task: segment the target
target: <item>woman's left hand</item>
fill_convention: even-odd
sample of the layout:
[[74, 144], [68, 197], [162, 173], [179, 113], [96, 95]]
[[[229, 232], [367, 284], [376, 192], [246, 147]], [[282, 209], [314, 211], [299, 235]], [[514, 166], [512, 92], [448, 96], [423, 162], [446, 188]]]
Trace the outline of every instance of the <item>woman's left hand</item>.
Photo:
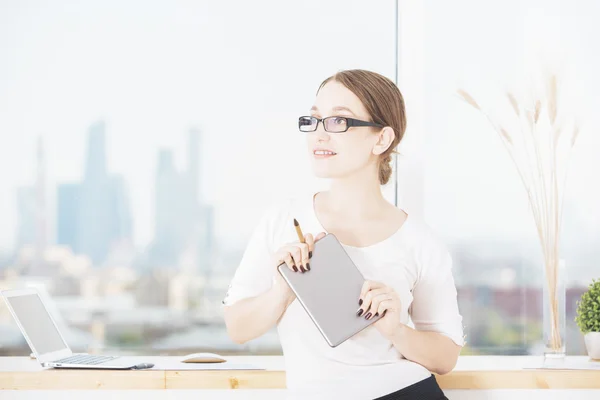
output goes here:
[[384, 336], [390, 340], [397, 331], [401, 324], [400, 319], [400, 300], [399, 296], [394, 289], [380, 282], [372, 281], [365, 281], [362, 288], [359, 303], [360, 308], [356, 311], [358, 316], [370, 319], [381, 314], [383, 317], [373, 324], [380, 332]]

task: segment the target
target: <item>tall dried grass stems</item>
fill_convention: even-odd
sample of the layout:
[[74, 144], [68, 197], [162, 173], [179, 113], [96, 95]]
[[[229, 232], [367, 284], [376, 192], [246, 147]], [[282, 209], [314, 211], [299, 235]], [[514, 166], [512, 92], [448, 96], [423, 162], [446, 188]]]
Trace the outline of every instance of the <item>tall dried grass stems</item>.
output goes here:
[[[559, 245], [564, 189], [568, 160], [579, 133], [579, 128], [576, 122], [566, 146], [559, 146], [559, 140], [564, 130], [558, 112], [558, 84], [556, 76], [549, 76], [544, 96], [535, 96], [529, 103], [530, 107], [524, 107], [512, 93], [508, 92], [506, 96], [519, 125], [519, 129], [511, 132], [488, 114], [469, 93], [461, 89], [457, 91], [461, 99], [482, 113], [496, 130], [515, 165], [528, 196], [543, 254], [547, 291], [549, 297], [551, 324], [551, 331], [548, 345], [555, 351], [560, 351], [563, 345], [559, 329], [559, 323], [557, 289], [557, 280], [559, 261]], [[548, 123], [544, 127], [544, 117]], [[563, 180], [560, 188], [559, 179]]]

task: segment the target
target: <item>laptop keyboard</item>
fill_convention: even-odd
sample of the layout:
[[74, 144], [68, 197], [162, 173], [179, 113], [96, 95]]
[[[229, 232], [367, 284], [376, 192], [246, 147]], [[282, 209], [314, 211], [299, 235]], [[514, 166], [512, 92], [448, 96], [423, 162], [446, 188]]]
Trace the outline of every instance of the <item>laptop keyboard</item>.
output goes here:
[[58, 360], [52, 361], [55, 363], [66, 364], [89, 365], [95, 365], [103, 363], [114, 359], [119, 356], [100, 356], [81, 354], [83, 355], [74, 355]]

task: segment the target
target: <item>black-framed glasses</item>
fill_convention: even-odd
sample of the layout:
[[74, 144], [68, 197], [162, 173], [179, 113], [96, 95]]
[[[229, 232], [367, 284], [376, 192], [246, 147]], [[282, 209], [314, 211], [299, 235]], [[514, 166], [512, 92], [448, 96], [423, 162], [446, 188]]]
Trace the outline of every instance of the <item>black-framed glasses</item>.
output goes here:
[[317, 130], [319, 122], [322, 122], [325, 131], [332, 133], [342, 133], [347, 131], [351, 127], [359, 127], [363, 126], [370, 127], [377, 127], [382, 128], [385, 126], [375, 123], [346, 117], [334, 116], [323, 118], [318, 118], [310, 116], [300, 116], [298, 122], [300, 132], [313, 132]]

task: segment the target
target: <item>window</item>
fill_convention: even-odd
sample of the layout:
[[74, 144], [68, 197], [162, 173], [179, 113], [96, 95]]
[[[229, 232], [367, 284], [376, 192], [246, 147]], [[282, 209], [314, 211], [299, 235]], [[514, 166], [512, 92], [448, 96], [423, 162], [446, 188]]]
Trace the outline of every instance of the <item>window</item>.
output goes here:
[[597, 125], [598, 86], [600, 82], [595, 72], [600, 64], [594, 39], [600, 33], [595, 23], [600, 11], [594, 2], [563, 5], [538, 1], [516, 1], [487, 3], [466, 0], [448, 3], [427, 1], [423, 4], [423, 48], [424, 134], [419, 151], [423, 155], [425, 212], [427, 220], [444, 238], [450, 247], [454, 261], [454, 273], [459, 295], [459, 304], [466, 328], [468, 352], [483, 354], [542, 354], [542, 253], [525, 192], [514, 165], [496, 133], [482, 116], [455, 96], [458, 88], [466, 89], [502, 119], [504, 111], [507, 90], [518, 92], [524, 88], [517, 83], [531, 72], [537, 74], [554, 71], [566, 81], [563, 107], [569, 107], [590, 130], [581, 134], [572, 155], [564, 205], [561, 256], [565, 261], [567, 274], [567, 354], [586, 354], [583, 339], [574, 321], [576, 302], [593, 278], [599, 277], [597, 243], [599, 238], [597, 205], [600, 192], [596, 176], [599, 138], [592, 127]]
[[[262, 353], [280, 351], [276, 336], [268, 335], [244, 346], [235, 345], [225, 334], [220, 304], [250, 234], [263, 210], [272, 201], [323, 184], [311, 177], [303, 136], [297, 131], [297, 117], [308, 113], [320, 82], [340, 69], [365, 68], [395, 78], [395, 2], [298, 2], [295, 6], [277, 1], [241, 2], [138, 2], [115, 2], [37, 4], [34, 8], [5, 4], [0, 12], [0, 49], [4, 55], [0, 75], [0, 190], [10, 195], [0, 198], [0, 236], [1, 288], [35, 284], [44, 291], [73, 350], [111, 350], [183, 353], [205, 350], [232, 353], [239, 351]], [[29, 349], [4, 306], [0, 310], [1, 351], [27, 353]], [[393, 185], [387, 186], [385, 195], [393, 197]]]
[[[3, 4], [0, 8], [0, 153], [0, 229], [0, 288], [35, 285], [41, 290], [69, 344], [75, 351], [116, 350], [130, 352], [190, 353], [195, 351], [279, 353], [278, 339], [273, 332], [240, 347], [226, 337], [220, 303], [256, 222], [269, 202], [325, 185], [310, 174], [303, 135], [297, 132], [296, 118], [309, 110], [320, 81], [343, 68], [373, 69], [393, 79], [397, 74], [408, 112], [408, 128], [398, 166], [399, 206], [421, 214], [450, 247], [468, 345], [463, 354], [541, 354], [541, 254], [525, 193], [511, 160], [487, 122], [453, 94], [462, 87], [493, 105], [529, 66], [546, 56], [547, 64], [572, 77], [582, 97], [577, 111], [585, 127], [572, 156], [563, 217], [562, 254], [567, 266], [567, 353], [584, 354], [583, 339], [574, 322], [575, 302], [597, 272], [600, 182], [595, 176], [600, 137], [592, 129], [597, 126], [600, 59], [595, 51], [600, 6], [592, 1], [559, 6], [538, 0], [484, 3], [473, 0], [402, 2], [396, 15], [396, 1], [305, 1], [295, 4], [264, 0], [256, 2], [153, 2], [40, 3], [32, 7]], [[0, 354], [25, 354], [30, 351], [5, 307], [0, 307]], [[393, 200], [395, 184], [388, 184], [384, 195]]]

